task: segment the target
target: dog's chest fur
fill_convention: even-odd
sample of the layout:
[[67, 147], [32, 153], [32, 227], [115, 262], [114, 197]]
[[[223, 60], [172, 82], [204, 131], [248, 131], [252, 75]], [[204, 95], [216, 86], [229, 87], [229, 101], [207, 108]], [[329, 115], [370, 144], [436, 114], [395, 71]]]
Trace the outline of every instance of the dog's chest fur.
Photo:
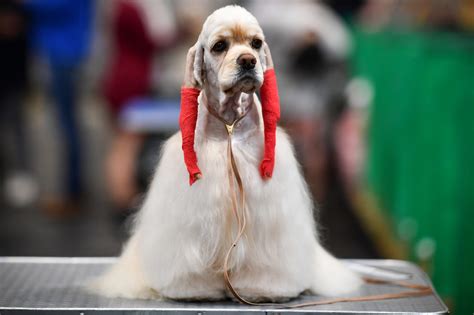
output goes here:
[[[195, 188], [205, 195], [200, 197], [207, 199], [208, 210], [205, 221], [210, 222], [215, 222], [214, 227], [218, 227], [216, 238], [209, 240], [209, 244], [205, 245], [202, 250], [219, 251], [212, 254], [214, 261], [208, 263], [214, 269], [222, 268], [224, 256], [236, 234], [237, 225], [231, 209], [232, 203], [231, 197], [233, 193], [230, 189], [228, 169], [229, 158], [228, 153], [228, 142], [226, 138], [201, 136], [196, 138], [196, 148], [199, 164], [204, 176]], [[263, 133], [257, 129], [244, 135], [239, 134], [239, 130], [245, 122], [240, 126], [236, 127], [235, 134], [232, 138], [232, 149], [243, 183], [246, 201], [260, 199], [263, 182], [259, 174], [258, 166], [263, 154]], [[238, 265], [239, 257], [244, 257], [255, 236], [253, 229], [249, 226], [241, 245], [236, 250], [232, 264]], [[249, 220], [253, 222], [256, 209], [251, 208], [251, 204], [260, 204], [246, 202], [246, 209]], [[239, 194], [236, 183], [234, 184], [235, 194]]]

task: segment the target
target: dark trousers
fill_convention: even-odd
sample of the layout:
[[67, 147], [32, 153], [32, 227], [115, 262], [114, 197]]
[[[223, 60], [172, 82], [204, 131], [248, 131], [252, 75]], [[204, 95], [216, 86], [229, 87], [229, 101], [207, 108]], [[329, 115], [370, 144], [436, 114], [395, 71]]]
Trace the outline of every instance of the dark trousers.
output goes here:
[[25, 170], [27, 166], [27, 156], [24, 131], [23, 108], [23, 102], [22, 91], [15, 91], [12, 90], [0, 92], [0, 178], [12, 171]]

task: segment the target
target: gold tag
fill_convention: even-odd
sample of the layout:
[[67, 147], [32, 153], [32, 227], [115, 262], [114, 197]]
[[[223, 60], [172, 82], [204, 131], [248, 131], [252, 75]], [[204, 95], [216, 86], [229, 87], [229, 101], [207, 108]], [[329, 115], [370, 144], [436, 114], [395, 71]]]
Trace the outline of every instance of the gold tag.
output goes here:
[[225, 124], [227, 131], [229, 135], [232, 135], [233, 133], [234, 124], [231, 125]]

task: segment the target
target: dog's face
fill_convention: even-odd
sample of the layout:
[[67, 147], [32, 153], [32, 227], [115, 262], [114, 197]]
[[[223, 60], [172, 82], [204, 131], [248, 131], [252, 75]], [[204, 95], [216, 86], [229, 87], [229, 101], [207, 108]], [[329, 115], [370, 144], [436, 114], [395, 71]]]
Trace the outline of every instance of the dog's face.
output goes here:
[[209, 16], [204, 24], [198, 40], [194, 68], [194, 76], [198, 83], [204, 86], [208, 85], [212, 88], [219, 90], [219, 94], [232, 95], [238, 92], [252, 93], [263, 84], [263, 73], [265, 69], [265, 59], [263, 47], [264, 39], [263, 33], [256, 19], [242, 7], [234, 6], [228, 6], [215, 11]]

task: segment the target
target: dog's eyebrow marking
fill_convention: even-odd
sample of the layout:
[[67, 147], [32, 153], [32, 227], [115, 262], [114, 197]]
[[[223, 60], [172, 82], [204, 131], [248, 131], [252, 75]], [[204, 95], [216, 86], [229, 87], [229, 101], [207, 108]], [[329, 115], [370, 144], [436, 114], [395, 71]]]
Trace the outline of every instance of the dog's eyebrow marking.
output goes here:
[[236, 42], [243, 43], [249, 40], [250, 37], [248, 35], [244, 27], [240, 24], [236, 24], [230, 29], [233, 38]]

